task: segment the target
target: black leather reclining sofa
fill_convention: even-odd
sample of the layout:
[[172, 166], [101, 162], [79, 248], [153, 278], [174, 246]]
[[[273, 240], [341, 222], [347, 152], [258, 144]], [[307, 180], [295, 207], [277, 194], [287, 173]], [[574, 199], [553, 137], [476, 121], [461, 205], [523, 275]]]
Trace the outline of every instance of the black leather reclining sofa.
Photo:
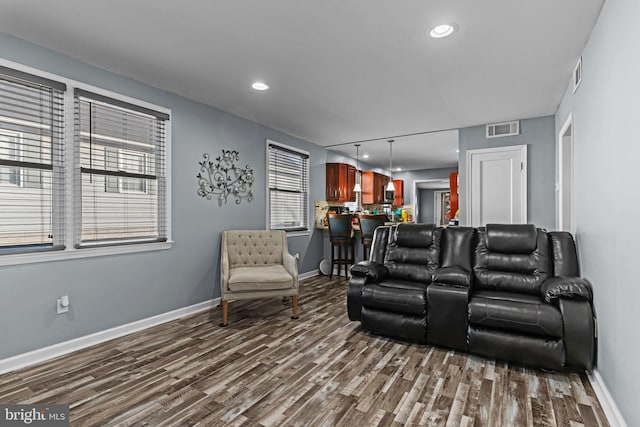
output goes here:
[[425, 224], [401, 224], [376, 229], [369, 260], [353, 265], [347, 295], [348, 318], [361, 321], [363, 327], [373, 333], [418, 343], [438, 345], [485, 356], [553, 370], [591, 370], [595, 355], [595, 317], [593, 309], [591, 284], [579, 276], [575, 244], [571, 234], [564, 232], [548, 232], [531, 225], [489, 225], [481, 228], [459, 227], [440, 228]]

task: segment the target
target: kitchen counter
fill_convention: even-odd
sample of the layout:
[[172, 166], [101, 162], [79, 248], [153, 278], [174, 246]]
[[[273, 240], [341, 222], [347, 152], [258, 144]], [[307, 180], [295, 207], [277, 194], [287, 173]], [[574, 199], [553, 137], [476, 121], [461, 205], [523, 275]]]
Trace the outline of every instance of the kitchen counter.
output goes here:
[[[316, 224], [315, 229], [320, 230], [327, 230], [328, 232], [328, 226], [324, 225], [321, 226]], [[385, 222], [384, 225], [387, 226], [403, 223], [404, 222]], [[352, 223], [352, 227], [354, 231], [360, 231], [359, 226], [359, 225], [354, 223], [353, 225]]]

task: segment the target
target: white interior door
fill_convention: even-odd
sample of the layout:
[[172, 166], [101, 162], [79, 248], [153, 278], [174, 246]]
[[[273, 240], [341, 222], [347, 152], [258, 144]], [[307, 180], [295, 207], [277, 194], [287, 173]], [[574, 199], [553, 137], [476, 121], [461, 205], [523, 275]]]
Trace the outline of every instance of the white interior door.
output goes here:
[[516, 224], [527, 222], [527, 190], [526, 145], [467, 151], [468, 180], [468, 209], [471, 226], [483, 226], [489, 223]]

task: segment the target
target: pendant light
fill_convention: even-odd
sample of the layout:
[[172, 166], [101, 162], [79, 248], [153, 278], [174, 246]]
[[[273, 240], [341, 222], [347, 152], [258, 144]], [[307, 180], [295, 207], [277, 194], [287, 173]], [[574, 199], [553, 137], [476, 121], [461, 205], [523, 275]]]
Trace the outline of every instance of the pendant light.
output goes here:
[[358, 172], [359, 168], [359, 146], [362, 144], [355, 144], [356, 150], [356, 177], [355, 175], [356, 181], [353, 191], [356, 192], [360, 192], [362, 191], [360, 182], [358, 178], [359, 174]]
[[389, 143], [390, 157], [389, 170], [391, 175], [390, 178], [389, 182], [386, 188], [387, 191], [395, 191], [395, 188], [393, 183], [392, 168], [392, 144], [394, 141], [393, 139], [389, 139], [388, 142]]

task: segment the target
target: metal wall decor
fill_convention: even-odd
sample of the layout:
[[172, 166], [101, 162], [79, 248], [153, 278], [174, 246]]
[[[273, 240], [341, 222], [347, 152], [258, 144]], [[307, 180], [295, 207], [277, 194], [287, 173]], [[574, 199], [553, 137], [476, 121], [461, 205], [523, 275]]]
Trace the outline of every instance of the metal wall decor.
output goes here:
[[236, 166], [239, 161], [239, 152], [235, 150], [226, 150], [222, 149], [222, 155], [217, 157], [212, 162], [208, 153], [202, 154], [205, 160], [199, 163], [201, 172], [197, 175], [199, 187], [197, 191], [198, 195], [206, 198], [210, 201], [213, 197], [217, 197], [219, 206], [226, 204], [229, 196], [235, 197], [235, 203], [240, 205], [242, 198], [246, 198], [249, 203], [253, 200], [254, 192], [252, 188], [255, 179], [253, 171], [248, 164], [243, 168]]

